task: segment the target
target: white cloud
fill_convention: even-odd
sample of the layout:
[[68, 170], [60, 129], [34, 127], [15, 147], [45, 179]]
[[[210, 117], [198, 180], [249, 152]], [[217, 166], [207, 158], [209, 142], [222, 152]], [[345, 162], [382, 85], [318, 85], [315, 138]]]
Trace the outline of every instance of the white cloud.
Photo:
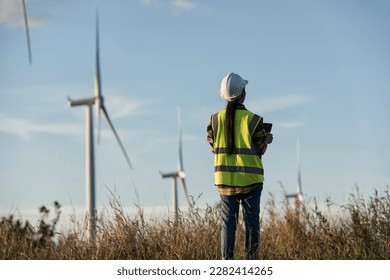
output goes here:
[[[195, 4], [192, 1], [188, 0], [169, 0], [169, 5], [174, 8], [176, 12], [185, 11], [189, 11], [194, 9], [195, 8]], [[143, 4], [147, 6], [156, 6], [161, 4], [165, 4], [163, 3], [168, 1], [164, 0], [140, 0], [142, 4]]]
[[277, 125], [282, 128], [288, 129], [292, 129], [302, 127], [306, 124], [305, 123], [301, 121], [288, 121], [280, 123]]
[[31, 134], [38, 133], [52, 134], [71, 135], [81, 135], [84, 133], [84, 129], [83, 125], [71, 123], [37, 123], [30, 120], [20, 119], [8, 117], [4, 114], [0, 114], [0, 131], [19, 136], [25, 138], [30, 138]]
[[106, 99], [105, 101], [109, 115], [114, 119], [124, 118], [125, 117], [138, 115], [144, 112], [144, 107], [155, 101], [147, 100], [131, 100], [121, 97], [117, 95], [113, 95]]
[[142, 4], [150, 6], [151, 5], [156, 1], [154, 0], [141, 0], [141, 2]]
[[[35, 134], [63, 135], [70, 136], [74, 136], [82, 138], [85, 137], [85, 122], [73, 123], [38, 123], [30, 120], [13, 118], [7, 117], [3, 115], [0, 115], [0, 132], [3, 132], [27, 139], [31, 138]], [[99, 135], [103, 138], [113, 138], [113, 134], [110, 128], [104, 124], [104, 128], [102, 127]], [[114, 127], [122, 140], [129, 138], [130, 132], [123, 130], [118, 130], [114, 123]], [[96, 123], [94, 129], [97, 130]], [[102, 123], [106, 121], [101, 120]]]
[[251, 108], [255, 109], [260, 112], [264, 113], [268, 113], [282, 110], [287, 109], [293, 107], [300, 106], [306, 104], [312, 100], [311, 96], [307, 95], [287, 95], [289, 96], [284, 96], [267, 98], [253, 102], [251, 106]]
[[14, 26], [18, 26], [23, 24], [23, 18], [22, 7], [20, 1], [10, 0], [0, 0], [0, 23], [2, 23]]
[[[5, 26], [14, 27], [24, 26], [24, 21], [23, 10], [22, 6], [21, 1], [15, 0], [0, 0], [0, 24], [4, 24]], [[26, 3], [26, 8], [28, 16], [28, 23], [30, 28], [39, 27], [44, 26], [47, 21], [49, 16], [43, 14], [39, 15], [32, 15], [29, 12], [29, 2]]]
[[194, 9], [194, 4], [188, 0], [171, 0], [172, 5], [176, 8], [182, 10], [186, 10], [188, 11]]
[[[3, 132], [11, 134], [24, 138], [28, 138], [35, 134], [49, 134], [56, 135], [83, 136], [85, 132], [85, 121], [69, 122], [56, 122], [48, 123], [50, 122], [43, 123], [35, 121], [31, 119], [16, 118], [0, 112], [0, 132]], [[117, 129], [114, 120], [143, 114], [151, 114], [150, 110], [144, 108], [153, 108], [150, 105], [157, 101], [153, 100], [130, 100], [114, 94], [105, 100], [106, 108], [115, 128]], [[102, 126], [101, 137], [112, 137], [112, 132], [110, 128], [104, 130]], [[121, 131], [117, 130], [121, 137], [128, 138], [128, 131]], [[106, 122], [101, 114], [101, 125]], [[93, 126], [97, 126], [95, 122]], [[95, 114], [93, 114], [93, 115], [95, 119]]]

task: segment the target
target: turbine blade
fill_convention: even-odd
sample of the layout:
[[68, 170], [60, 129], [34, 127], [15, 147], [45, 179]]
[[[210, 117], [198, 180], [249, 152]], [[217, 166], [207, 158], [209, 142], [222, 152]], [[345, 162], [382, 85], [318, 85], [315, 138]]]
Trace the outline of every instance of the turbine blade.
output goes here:
[[100, 57], [99, 36], [99, 15], [98, 8], [96, 8], [96, 47], [95, 68], [95, 100], [96, 108], [97, 130], [97, 142], [100, 143], [101, 125], [100, 114], [100, 110], [103, 104], [102, 93], [101, 79], [100, 66]]
[[28, 50], [29, 60], [30, 66], [32, 63], [32, 58], [31, 45], [29, 32], [28, 21], [27, 11], [26, 9], [25, 0], [21, 0], [22, 2], [23, 11], [24, 17], [25, 28], [26, 34], [27, 44]]
[[103, 106], [102, 104], [101, 109], [108, 123], [112, 130], [123, 153], [130, 168], [131, 169], [132, 169], [132, 165], [124, 147], [113, 125], [109, 117], [106, 109], [104, 105]]
[[188, 202], [189, 206], [192, 206], [192, 204], [191, 204], [187, 189], [186, 185], [185, 180], [184, 178], [179, 178], [181, 179], [183, 188], [187, 202]]
[[178, 127], [179, 131], [178, 130], [179, 136], [179, 151], [178, 168], [179, 172], [182, 171], [183, 171], [183, 162], [182, 145], [182, 132], [181, 119], [180, 108], [181, 107], [177, 106], [178, 123]]

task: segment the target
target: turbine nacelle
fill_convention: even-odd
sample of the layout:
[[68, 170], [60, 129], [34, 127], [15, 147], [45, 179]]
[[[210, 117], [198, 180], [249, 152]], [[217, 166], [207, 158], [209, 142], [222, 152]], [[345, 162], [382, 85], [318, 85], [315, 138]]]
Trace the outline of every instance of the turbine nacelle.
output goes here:
[[85, 98], [75, 99], [71, 99], [68, 95], [67, 100], [68, 98], [68, 103], [70, 107], [86, 105], [84, 106], [90, 106], [94, 105], [96, 98], [94, 97]]
[[179, 171], [178, 173], [178, 177], [182, 179], [183, 179], [187, 176], [186, 175], [184, 171]]
[[179, 177], [179, 172], [175, 171], [174, 172], [164, 173], [160, 171], [161, 172], [159, 172], [162, 178], [174, 178]]
[[102, 96], [94, 96], [96, 107], [99, 111], [104, 105], [104, 97]]

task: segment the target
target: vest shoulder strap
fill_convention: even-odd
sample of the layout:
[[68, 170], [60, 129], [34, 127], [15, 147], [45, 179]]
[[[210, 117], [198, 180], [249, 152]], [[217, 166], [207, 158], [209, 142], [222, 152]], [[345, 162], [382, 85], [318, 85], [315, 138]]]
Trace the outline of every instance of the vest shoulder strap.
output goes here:
[[249, 131], [252, 136], [256, 128], [259, 124], [262, 118], [258, 115], [254, 114], [252, 119], [249, 124]]

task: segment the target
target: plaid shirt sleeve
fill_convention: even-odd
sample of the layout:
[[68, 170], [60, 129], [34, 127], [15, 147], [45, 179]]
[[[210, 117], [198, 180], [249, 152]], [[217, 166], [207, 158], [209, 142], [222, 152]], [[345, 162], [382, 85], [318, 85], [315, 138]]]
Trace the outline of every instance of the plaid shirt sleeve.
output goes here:
[[252, 136], [252, 140], [255, 148], [259, 157], [261, 157], [265, 152], [267, 148], [267, 144], [266, 141], [267, 135], [263, 127], [263, 119], [261, 118], [260, 122], [256, 128]]
[[213, 132], [211, 118], [210, 120], [207, 127], [207, 141], [209, 142], [212, 153], [214, 153], [214, 137]]

